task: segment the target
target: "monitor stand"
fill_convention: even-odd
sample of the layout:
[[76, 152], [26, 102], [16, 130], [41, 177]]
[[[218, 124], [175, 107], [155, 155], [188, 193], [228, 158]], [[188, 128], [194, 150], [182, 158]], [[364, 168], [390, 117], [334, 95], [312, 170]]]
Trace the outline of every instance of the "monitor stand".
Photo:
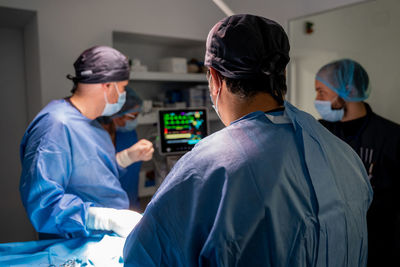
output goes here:
[[176, 155], [170, 155], [166, 156], [167, 172], [169, 173], [178, 160], [183, 156], [183, 154], [180, 154]]

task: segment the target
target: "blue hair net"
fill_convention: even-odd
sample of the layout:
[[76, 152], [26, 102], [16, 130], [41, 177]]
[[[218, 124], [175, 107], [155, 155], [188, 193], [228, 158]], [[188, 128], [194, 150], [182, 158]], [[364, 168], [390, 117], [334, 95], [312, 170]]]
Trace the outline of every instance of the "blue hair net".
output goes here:
[[325, 84], [329, 88], [335, 92], [346, 101], [353, 102], [363, 101], [369, 97], [371, 90], [369, 84], [369, 78], [367, 73], [363, 67], [359, 63], [354, 61], [350, 59], [344, 59], [332, 62], [322, 67], [318, 72], [315, 79]]

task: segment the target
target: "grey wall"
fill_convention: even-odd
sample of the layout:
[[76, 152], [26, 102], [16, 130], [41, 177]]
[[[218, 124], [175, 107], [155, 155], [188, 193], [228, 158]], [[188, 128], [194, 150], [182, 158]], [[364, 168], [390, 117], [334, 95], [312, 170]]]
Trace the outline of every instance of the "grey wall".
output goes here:
[[28, 122], [30, 122], [42, 108], [42, 97], [40, 75], [40, 67], [39, 46], [37, 17], [38, 16], [34, 15], [27, 21], [23, 28], [24, 39], [25, 65], [26, 91], [26, 98], [28, 118]]
[[295, 18], [328, 10], [343, 6], [360, 2], [369, 1], [367, 0], [245, 0], [247, 1], [239, 0], [224, 0], [236, 14], [245, 13], [249, 13], [266, 17], [275, 20], [280, 23], [285, 27], [286, 27], [289, 20]]
[[0, 47], [0, 81], [1, 87], [0, 94], [0, 98], [2, 102], [0, 106], [0, 124], [3, 128], [0, 132], [1, 147], [0, 152], [1, 165], [0, 172], [0, 210], [2, 219], [0, 221], [0, 242], [31, 240], [34, 238], [34, 232], [27, 218], [21, 202], [18, 189], [20, 173], [19, 154], [19, 144], [27, 122], [27, 114], [25, 92], [24, 50], [24, 37], [22, 29], [10, 28], [0, 28], [0, 34], [1, 38]]
[[[112, 31], [133, 32], [204, 40], [209, 30], [216, 21], [224, 17], [224, 15], [211, 0], [170, 0], [166, 1], [148, 0], [71, 0], [67, 1], [57, 0], [0, 0], [0, 6], [26, 9], [38, 12], [39, 45], [40, 63], [41, 100], [43, 106], [53, 99], [62, 97], [69, 94], [70, 82], [65, 79], [65, 75], [73, 71], [72, 64], [78, 55], [86, 48], [97, 44], [112, 45]], [[225, 0], [237, 14], [247, 12], [274, 18], [285, 25], [288, 19], [348, 4], [363, 1], [359, 0], [258, 0], [243, 1], [239, 0]]]
[[[292, 50], [293, 66], [296, 70], [292, 91], [296, 91], [292, 100], [295, 104], [311, 113], [315, 116], [320, 117], [313, 105], [315, 94], [314, 84], [315, 80], [315, 74], [321, 66], [333, 60], [343, 58], [351, 58], [359, 62], [367, 71], [370, 77], [371, 95], [366, 101], [370, 104], [375, 112], [400, 124], [400, 107], [398, 103], [400, 96], [398, 79], [400, 72], [398, 67], [400, 60], [398, 49], [400, 45], [400, 0], [378, 0], [368, 2], [294, 20], [290, 22], [290, 35], [294, 49]], [[304, 34], [304, 21], [313, 21], [315, 32], [311, 35]]]

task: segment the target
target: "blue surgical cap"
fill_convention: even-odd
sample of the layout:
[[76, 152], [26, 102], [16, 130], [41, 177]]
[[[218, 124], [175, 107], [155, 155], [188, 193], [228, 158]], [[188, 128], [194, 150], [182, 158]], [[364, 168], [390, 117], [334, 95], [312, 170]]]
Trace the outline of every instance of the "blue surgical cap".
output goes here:
[[369, 84], [369, 78], [367, 73], [363, 67], [357, 62], [353, 60], [349, 59], [343, 59], [336, 61], [332, 62], [322, 67], [318, 72], [316, 76], [316, 80], [320, 81], [346, 101], [353, 102], [363, 101], [369, 97], [371, 90]]

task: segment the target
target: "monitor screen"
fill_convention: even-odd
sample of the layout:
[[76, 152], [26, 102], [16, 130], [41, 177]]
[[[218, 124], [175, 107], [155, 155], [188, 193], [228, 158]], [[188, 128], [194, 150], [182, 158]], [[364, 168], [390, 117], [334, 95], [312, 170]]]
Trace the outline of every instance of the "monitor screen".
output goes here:
[[191, 150], [194, 146], [197, 143], [202, 139], [208, 135], [208, 129], [207, 112], [206, 108], [187, 108], [183, 109], [163, 109], [159, 110], [159, 125], [161, 149], [161, 154], [176, 153], [184, 153]]

